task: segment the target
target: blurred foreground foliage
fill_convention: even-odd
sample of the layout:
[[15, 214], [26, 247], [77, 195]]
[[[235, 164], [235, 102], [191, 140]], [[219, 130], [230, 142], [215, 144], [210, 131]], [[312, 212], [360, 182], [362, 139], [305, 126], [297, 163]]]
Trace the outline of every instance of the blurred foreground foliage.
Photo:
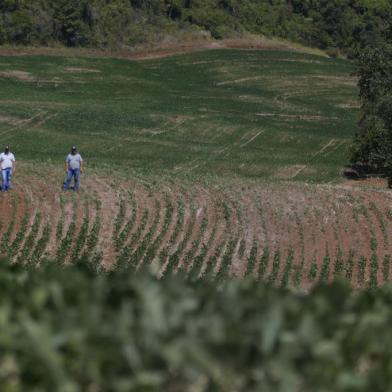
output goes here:
[[180, 276], [166, 278], [160, 281], [149, 271], [120, 270], [107, 273], [98, 273], [84, 265], [64, 267], [52, 262], [35, 269], [2, 261], [0, 265], [0, 385], [3, 392], [26, 391], [309, 391], [386, 391], [392, 388], [392, 334], [390, 326], [392, 321], [392, 287], [353, 293], [347, 284], [338, 281], [331, 286], [318, 286], [309, 294], [295, 293], [249, 280], [224, 282], [219, 285], [206, 281], [191, 282]]

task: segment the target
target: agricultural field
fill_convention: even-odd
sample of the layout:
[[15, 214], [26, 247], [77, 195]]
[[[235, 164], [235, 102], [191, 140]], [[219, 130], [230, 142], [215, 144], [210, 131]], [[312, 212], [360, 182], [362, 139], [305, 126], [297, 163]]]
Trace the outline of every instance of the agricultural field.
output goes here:
[[[45, 259], [55, 259], [62, 263], [76, 263], [87, 259], [108, 268], [132, 266], [136, 270], [145, 264], [153, 264], [159, 277], [183, 271], [193, 279], [220, 279], [250, 275], [273, 284], [307, 289], [317, 282], [345, 276], [357, 287], [376, 286], [391, 278], [392, 241], [389, 237], [392, 223], [392, 195], [383, 189], [349, 183], [341, 177], [358, 112], [357, 89], [352, 66], [348, 61], [289, 51], [211, 50], [141, 61], [119, 59], [65, 56], [0, 56], [0, 135], [3, 144], [10, 144], [18, 160], [13, 192], [0, 196], [0, 252], [14, 262], [38, 264]], [[64, 174], [61, 170], [66, 153], [74, 142], [85, 157], [86, 169], [79, 194], [61, 192]]]

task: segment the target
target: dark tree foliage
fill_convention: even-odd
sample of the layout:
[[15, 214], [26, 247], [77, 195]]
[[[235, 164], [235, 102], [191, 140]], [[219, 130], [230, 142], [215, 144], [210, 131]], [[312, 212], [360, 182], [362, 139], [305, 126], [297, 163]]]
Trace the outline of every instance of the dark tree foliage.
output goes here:
[[372, 169], [384, 169], [388, 175], [390, 187], [392, 184], [392, 45], [384, 44], [373, 48], [371, 47], [361, 53], [358, 58], [358, 71], [361, 102], [362, 107], [361, 112], [361, 116], [356, 134], [354, 140], [351, 159], [353, 163], [359, 163], [368, 166]]
[[0, 0], [0, 44], [47, 45], [58, 43], [69, 46], [95, 46], [104, 47], [127, 46], [142, 42], [151, 42], [165, 34], [178, 34], [185, 30], [197, 31], [201, 29], [209, 31], [214, 38], [221, 38], [247, 32], [276, 36], [333, 51], [339, 50], [354, 56], [357, 50], [387, 38], [390, 33], [390, 22], [392, 14], [392, 6], [390, 0], [253, 0], [57, 0]]
[[57, 0], [53, 5], [54, 14], [53, 15], [54, 35], [62, 42], [68, 46], [87, 45], [89, 40], [88, 37], [87, 16], [87, 1], [73, 0]]

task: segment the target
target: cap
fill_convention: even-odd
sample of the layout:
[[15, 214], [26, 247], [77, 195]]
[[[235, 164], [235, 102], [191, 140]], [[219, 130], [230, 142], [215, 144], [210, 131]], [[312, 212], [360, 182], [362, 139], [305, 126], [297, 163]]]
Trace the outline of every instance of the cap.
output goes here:
[[71, 150], [72, 148], [72, 150], [76, 150], [76, 146], [74, 146], [76, 145], [72, 146]]

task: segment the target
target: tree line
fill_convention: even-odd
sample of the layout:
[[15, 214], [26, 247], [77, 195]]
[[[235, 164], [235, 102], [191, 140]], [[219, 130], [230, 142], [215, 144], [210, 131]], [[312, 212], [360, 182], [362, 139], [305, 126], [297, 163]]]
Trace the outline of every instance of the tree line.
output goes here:
[[388, 178], [388, 185], [392, 189], [392, 45], [386, 42], [373, 47], [369, 47], [359, 54], [357, 61], [358, 66], [359, 88], [361, 103], [361, 108], [360, 117], [351, 151], [351, 162], [356, 165], [358, 164], [364, 167], [365, 171], [378, 173], [384, 175]]
[[33, 45], [52, 45], [57, 43], [68, 46], [116, 47], [130, 46], [140, 43], [156, 41], [166, 34], [176, 34], [186, 31], [195, 31], [206, 30], [216, 39], [248, 32], [283, 38], [330, 50], [339, 50], [353, 56], [359, 49], [383, 40], [391, 36], [392, 3], [388, 0], [287, 0], [79, 0], [1, 0], [0, 5], [0, 44]]

